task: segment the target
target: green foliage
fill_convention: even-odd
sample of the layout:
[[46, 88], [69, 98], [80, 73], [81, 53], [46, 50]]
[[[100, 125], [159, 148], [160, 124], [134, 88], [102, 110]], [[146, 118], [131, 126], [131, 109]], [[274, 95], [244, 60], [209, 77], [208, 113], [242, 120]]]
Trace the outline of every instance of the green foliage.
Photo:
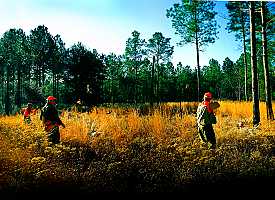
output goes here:
[[33, 71], [34, 77], [35, 75], [36, 86], [41, 87], [44, 85], [46, 78], [46, 74], [49, 69], [50, 61], [50, 59], [53, 54], [54, 44], [55, 46], [54, 40], [52, 36], [48, 31], [48, 28], [43, 25], [39, 25], [38, 27], [33, 30], [31, 30], [31, 33], [29, 37], [30, 44], [32, 48], [31, 49], [31, 56], [32, 64], [35, 66]]
[[[60, 35], [53, 36], [45, 25], [40, 25], [31, 31], [27, 36], [22, 29], [11, 29], [4, 33], [0, 41], [0, 82], [1, 86], [0, 91], [0, 113], [8, 114], [30, 101], [43, 104], [46, 96], [53, 95], [57, 97], [59, 105], [66, 106], [73, 104], [80, 98], [84, 104], [91, 105], [102, 103], [135, 103], [136, 105], [151, 102], [151, 105], [164, 101], [192, 101], [196, 99], [197, 93], [195, 89], [200, 81], [203, 91], [212, 91], [216, 98], [245, 100], [244, 87], [245, 66], [243, 53], [234, 63], [227, 57], [221, 65], [214, 59], [209, 60], [209, 65], [203, 66], [201, 75], [199, 67], [199, 53], [203, 48], [217, 40], [218, 26], [214, 17], [218, 14], [213, 11], [215, 5], [214, 1], [190, 1], [184, 0], [167, 10], [166, 16], [172, 20], [172, 25], [181, 38], [179, 45], [197, 42], [198, 60], [198, 69], [193, 69], [189, 66], [184, 66], [180, 63], [174, 66], [171, 61], [175, 48], [170, 44], [172, 38], [165, 38], [161, 32], [156, 32], [146, 42], [138, 31], [134, 30], [126, 42], [125, 52], [120, 56], [113, 53], [106, 55], [99, 55], [95, 49], [91, 51], [81, 43], [75, 44], [67, 49]], [[241, 39], [243, 22], [247, 37], [248, 25], [248, 13], [239, 11], [247, 8], [247, 2], [228, 2], [227, 5], [230, 18], [228, 23], [227, 30], [236, 33], [236, 38]], [[274, 15], [269, 7], [267, 11], [267, 28], [268, 58], [272, 96], [275, 100], [274, 55], [274, 35]], [[265, 100], [264, 77], [262, 62], [261, 34], [257, 32], [257, 53], [259, 77], [260, 100]], [[248, 97], [251, 97], [251, 85], [250, 48], [246, 48], [247, 68], [247, 89]], [[256, 16], [257, 31], [261, 29], [258, 12]], [[246, 36], [246, 46], [249, 40]]]
[[235, 34], [236, 39], [243, 39], [243, 35], [244, 33], [247, 38], [249, 37], [249, 13], [248, 11], [249, 7], [248, 2], [243, 2], [231, 1], [225, 4], [228, 10], [229, 16], [229, 21], [226, 28], [228, 31], [229, 32], [234, 32]]
[[238, 99], [238, 89], [240, 86], [240, 77], [239, 70], [235, 64], [227, 57], [224, 61], [222, 67], [223, 71], [222, 84], [224, 88], [222, 96], [224, 96], [231, 99]]
[[196, 81], [195, 83], [196, 76], [196, 72], [193, 70], [192, 70], [190, 66], [183, 66], [181, 62], [179, 62], [175, 70], [175, 78], [174, 82], [176, 83], [176, 92], [175, 92], [177, 100], [180, 101], [190, 101], [194, 100], [194, 97], [196, 97], [196, 93], [194, 92], [193, 88], [196, 88]]
[[[13, 106], [12, 102], [11, 97], [15, 100], [15, 104], [20, 107], [21, 105], [20, 91], [20, 87], [22, 82], [21, 79], [25, 74], [22, 69], [26, 63], [25, 57], [26, 59], [26, 50], [27, 42], [25, 32], [21, 29], [10, 29], [9, 31], [5, 32], [3, 37], [1, 39], [1, 47], [0, 56], [2, 59], [2, 72], [3, 78], [6, 78], [6, 87], [5, 96], [1, 98], [4, 99], [5, 109], [5, 113], [8, 114], [11, 112]], [[17, 86], [15, 89], [13, 86], [13, 80], [17, 80]], [[6, 71], [6, 77], [4, 75]]]
[[188, 43], [195, 43], [197, 39], [200, 47], [206, 46], [210, 43], [214, 43], [218, 33], [217, 28], [217, 24], [215, 18], [217, 13], [213, 10], [215, 5], [214, 1], [192, 1], [191, 3], [188, 1], [182, 1], [182, 4], [174, 4], [172, 8], [167, 9], [167, 14], [166, 16], [172, 20], [172, 26], [176, 29], [176, 34], [180, 34], [181, 40], [178, 44], [180, 45], [184, 45]]
[[167, 89], [171, 89], [166, 87], [165, 89], [161, 86], [169, 84], [170, 83], [168, 83], [171, 76], [169, 78], [169, 76], [173, 70], [173, 66], [169, 62], [171, 58], [174, 51], [174, 47], [170, 45], [170, 42], [171, 38], [166, 38], [159, 32], [155, 32], [157, 33], [154, 33], [152, 38], [148, 40], [147, 49], [147, 55], [150, 57], [155, 57], [155, 61], [154, 66], [155, 64], [154, 74], [156, 74], [152, 78], [151, 83], [154, 79], [154, 85], [152, 85], [153, 89], [158, 101], [162, 99], [167, 101], [168, 99], [167, 98], [163, 98], [163, 96], [167, 96], [168, 92]]
[[144, 48], [146, 43], [145, 40], [140, 38], [140, 33], [136, 30], [132, 32], [132, 38], [128, 38], [127, 42], [126, 40], [125, 56], [131, 60], [137, 61], [137, 59], [141, 59], [145, 52]]
[[103, 82], [103, 93], [105, 94], [103, 98], [104, 98], [104, 102], [113, 102], [111, 103], [118, 102], [122, 102], [125, 94], [122, 88], [122, 83], [124, 78], [124, 74], [125, 68], [122, 56], [117, 56], [113, 53], [110, 54], [104, 57], [105, 73], [105, 78]]
[[152, 38], [148, 40], [147, 49], [148, 47], [147, 53], [150, 57], [155, 56], [157, 64], [164, 63], [168, 63], [166, 62], [170, 61], [172, 55], [174, 51], [174, 47], [170, 45], [170, 42], [171, 38], [166, 38], [159, 32], [155, 32], [157, 33], [154, 33]]
[[80, 43], [76, 44], [78, 45], [73, 45], [68, 51], [68, 59], [65, 71], [65, 84], [69, 90], [67, 92], [65, 97], [69, 103], [74, 103], [80, 98], [86, 105], [90, 106], [95, 104], [99, 102], [101, 97], [100, 96], [100, 88], [103, 80], [102, 71], [104, 68], [102, 61], [98, 57], [97, 52], [92, 52], [87, 49]]
[[213, 59], [210, 59], [209, 64], [209, 66], [205, 66], [202, 68], [203, 84], [204, 82], [203, 89], [204, 87], [206, 91], [207, 90], [213, 93], [216, 98], [221, 98], [220, 90], [222, 82], [222, 70], [220, 65], [217, 60]]
[[217, 38], [218, 30], [217, 31], [218, 26], [215, 17], [217, 13], [213, 10], [215, 5], [214, 1], [204, 1], [206, 0], [198, 1], [190, 1], [184, 0], [186, 1], [182, 1], [182, 4], [174, 4], [172, 8], [168, 9], [166, 16], [172, 20], [172, 27], [176, 29], [176, 34], [180, 34], [181, 40], [177, 45], [182, 46], [186, 44], [191, 43], [195, 44], [197, 55], [196, 53], [197, 69], [197, 99], [199, 102], [202, 95], [201, 92], [200, 70], [199, 55], [200, 51], [209, 44], [214, 43]]

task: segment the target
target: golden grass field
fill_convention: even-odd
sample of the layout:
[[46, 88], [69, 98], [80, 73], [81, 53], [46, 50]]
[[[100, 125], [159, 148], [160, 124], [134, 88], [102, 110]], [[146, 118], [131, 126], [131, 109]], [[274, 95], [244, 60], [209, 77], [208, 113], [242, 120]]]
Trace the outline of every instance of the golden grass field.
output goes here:
[[[72, 188], [78, 191], [100, 192], [111, 191], [130, 191], [139, 192], [162, 191], [182, 191], [190, 184], [204, 183], [229, 182], [238, 178], [257, 177], [275, 177], [275, 159], [274, 155], [275, 137], [275, 121], [267, 121], [265, 103], [260, 103], [261, 122], [259, 127], [253, 129], [252, 122], [252, 102], [220, 101], [221, 107], [216, 110], [217, 124], [213, 125], [217, 140], [217, 150], [208, 150], [200, 141], [197, 134], [195, 119], [195, 114], [197, 103], [182, 103], [180, 112], [179, 103], [166, 103], [153, 111], [147, 111], [128, 108], [105, 108], [101, 107], [93, 108], [90, 113], [80, 113], [63, 111], [60, 116], [66, 127], [60, 128], [61, 136], [61, 144], [52, 147], [48, 146], [46, 134], [39, 119], [39, 113], [32, 116], [32, 123], [28, 125], [24, 124], [22, 115], [0, 117], [0, 191], [38, 191], [42, 188], [47, 188], [52, 186], [56, 188]], [[240, 122], [244, 123], [242, 129], [238, 126]], [[275, 103], [273, 103], [273, 111], [275, 111]]]

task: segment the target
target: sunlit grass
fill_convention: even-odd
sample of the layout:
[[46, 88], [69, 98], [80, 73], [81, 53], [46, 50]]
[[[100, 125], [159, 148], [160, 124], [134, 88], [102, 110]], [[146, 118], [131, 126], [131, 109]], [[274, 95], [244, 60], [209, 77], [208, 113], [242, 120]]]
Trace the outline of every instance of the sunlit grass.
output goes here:
[[[275, 126], [274, 121], [267, 121], [265, 103], [260, 103], [261, 122], [259, 127], [253, 129], [252, 120], [252, 102], [220, 101], [221, 107], [215, 111], [217, 118], [217, 122], [214, 126], [217, 139], [217, 151], [209, 151], [200, 141], [197, 134], [195, 114], [198, 103], [193, 102], [187, 103], [169, 103], [163, 104], [145, 115], [141, 109], [127, 108], [107, 108], [101, 107], [95, 108], [89, 113], [81, 113], [62, 111], [61, 118], [67, 128], [60, 128], [61, 136], [61, 144], [52, 147], [48, 146], [47, 137], [39, 118], [39, 113], [31, 116], [32, 120], [31, 124], [24, 124], [22, 115], [0, 117], [0, 176], [2, 188], [14, 187], [18, 189], [30, 188], [43, 183], [59, 183], [78, 182], [85, 185], [89, 190], [124, 191], [129, 189], [128, 182], [133, 175], [137, 183], [135, 190], [140, 191], [154, 191], [164, 187], [169, 188], [197, 181], [203, 177], [214, 180], [220, 177], [255, 175], [269, 175], [274, 176], [275, 162], [273, 157], [275, 140]], [[170, 185], [165, 185], [163, 181], [168, 179]], [[238, 126], [239, 122], [243, 122], [243, 127]], [[275, 110], [275, 102], [272, 109]]]

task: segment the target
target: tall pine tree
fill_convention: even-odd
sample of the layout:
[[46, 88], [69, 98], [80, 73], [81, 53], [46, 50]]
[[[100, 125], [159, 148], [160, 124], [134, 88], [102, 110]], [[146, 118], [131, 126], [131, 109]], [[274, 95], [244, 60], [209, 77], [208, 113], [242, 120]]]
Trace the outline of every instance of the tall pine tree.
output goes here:
[[208, 45], [210, 43], [214, 43], [218, 33], [217, 28], [218, 28], [217, 23], [215, 19], [216, 14], [218, 13], [214, 11], [215, 2], [211, 1], [207, 1], [203, 0], [202, 1], [194, 0], [193, 1], [187, 0], [182, 0], [181, 4], [174, 4], [173, 7], [167, 10], [167, 17], [172, 19], [172, 27], [175, 28], [177, 34], [181, 35], [181, 41], [177, 44], [181, 46], [190, 43], [195, 44], [196, 49], [197, 67], [197, 90], [198, 100], [199, 102], [201, 97], [200, 80], [200, 72], [199, 51], [201, 51], [203, 47]]

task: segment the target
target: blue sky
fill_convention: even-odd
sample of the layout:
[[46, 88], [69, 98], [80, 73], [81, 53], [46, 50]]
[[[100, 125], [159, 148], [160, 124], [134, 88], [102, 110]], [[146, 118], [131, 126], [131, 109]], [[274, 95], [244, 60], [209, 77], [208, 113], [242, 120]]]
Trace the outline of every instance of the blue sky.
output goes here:
[[[166, 10], [172, 7], [174, 3], [180, 2], [180, 0], [23, 0], [19, 1], [15, 0], [0, 0], [1, 19], [0, 28], [1, 37], [3, 33], [11, 28], [22, 28], [28, 35], [30, 30], [35, 28], [39, 25], [44, 25], [48, 27], [48, 31], [53, 35], [59, 34], [65, 43], [67, 48], [77, 42], [81, 42], [89, 49], [96, 49], [100, 53], [108, 54], [112, 52], [118, 55], [123, 54], [126, 42], [134, 30], [140, 32], [141, 38], [149, 40], [155, 32], [161, 32], [167, 38], [171, 38], [171, 45], [175, 46], [172, 62], [176, 65], [179, 62], [192, 67], [196, 67], [196, 54], [194, 45], [187, 45], [183, 47], [179, 47], [175, 44], [179, 41], [179, 36], [175, 35], [175, 31], [172, 27], [171, 20], [166, 17]], [[241, 53], [241, 43], [236, 41], [233, 34], [228, 34], [225, 28], [227, 22], [223, 17], [227, 17], [227, 12], [225, 6], [225, 1], [216, 1], [216, 7], [218, 24], [221, 26], [218, 40], [213, 44], [209, 45], [204, 52], [200, 52], [200, 65], [207, 65], [211, 58], [217, 59], [221, 65], [225, 57], [229, 57], [232, 61], [236, 61]]]

